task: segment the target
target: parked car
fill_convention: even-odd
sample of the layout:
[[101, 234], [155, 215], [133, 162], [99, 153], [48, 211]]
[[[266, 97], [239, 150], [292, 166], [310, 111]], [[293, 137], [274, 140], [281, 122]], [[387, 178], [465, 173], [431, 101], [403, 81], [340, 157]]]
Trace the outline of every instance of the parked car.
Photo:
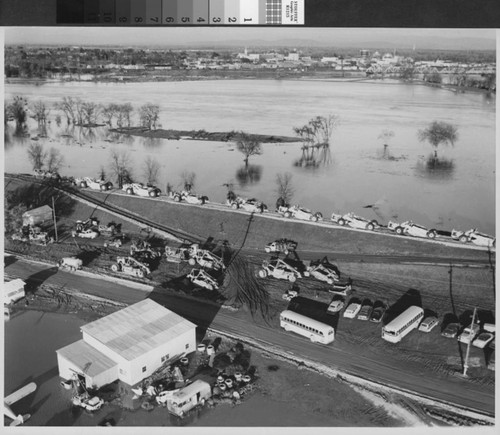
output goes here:
[[369, 320], [370, 321], [376, 323], [378, 323], [382, 321], [384, 315], [386, 310], [386, 306], [383, 304], [377, 305], [377, 303], [375, 303], [374, 308], [371, 313]]
[[407, 221], [399, 224], [395, 222], [389, 221], [387, 228], [395, 232], [399, 235], [407, 235], [417, 237], [427, 238], [434, 239], [437, 235], [437, 231], [434, 229], [428, 229], [422, 226], [416, 224], [411, 221]]
[[458, 340], [463, 343], [467, 344], [476, 337], [476, 336], [479, 332], [480, 328], [478, 324], [474, 324], [472, 327], [468, 326], [464, 329], [460, 335], [459, 334]]
[[334, 298], [327, 308], [327, 314], [334, 314], [339, 312], [344, 308], [345, 304], [345, 302], [341, 299], [335, 299]]
[[370, 302], [366, 302], [364, 303], [363, 303], [361, 308], [357, 316], [357, 319], [360, 320], [368, 321], [370, 317], [373, 310], [373, 306]]
[[494, 338], [494, 334], [493, 334], [489, 332], [482, 332], [473, 340], [472, 345], [479, 348], [483, 348], [491, 342]]
[[347, 225], [353, 228], [361, 229], [372, 230], [379, 227], [378, 221], [374, 220], [369, 220], [358, 216], [351, 212], [344, 215], [340, 215], [332, 212], [331, 219], [332, 221], [342, 226]]
[[312, 262], [306, 269], [304, 273], [305, 277], [311, 276], [319, 280], [331, 285], [335, 282], [339, 280], [339, 274], [332, 268], [328, 267], [320, 261]]
[[419, 326], [418, 330], [422, 332], [429, 332], [440, 323], [437, 317], [433, 316], [429, 316], [425, 318], [424, 319]]
[[354, 319], [361, 309], [361, 304], [356, 302], [352, 302], [354, 303], [350, 303], [346, 309], [343, 314], [343, 317]]
[[280, 206], [278, 209], [278, 213], [282, 214], [286, 218], [292, 217], [296, 219], [316, 222], [323, 219], [322, 213], [318, 212], [314, 213], [310, 210], [306, 208], [298, 206], [294, 206], [288, 207], [284, 206]]
[[460, 332], [461, 326], [459, 323], [452, 322], [447, 325], [441, 333], [442, 336], [448, 338], [455, 338], [457, 337], [459, 332]]
[[481, 233], [476, 229], [472, 229], [464, 232], [453, 229], [451, 233], [451, 237], [455, 240], [458, 240], [463, 243], [472, 243], [478, 245], [478, 246], [495, 247], [495, 237]]

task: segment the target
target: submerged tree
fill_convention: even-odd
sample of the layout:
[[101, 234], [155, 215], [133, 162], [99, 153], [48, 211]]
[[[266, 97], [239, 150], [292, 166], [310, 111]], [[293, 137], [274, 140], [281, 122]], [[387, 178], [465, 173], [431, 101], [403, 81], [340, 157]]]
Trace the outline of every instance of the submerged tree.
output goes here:
[[276, 176], [277, 192], [279, 197], [276, 206], [284, 206], [291, 203], [292, 198], [294, 193], [294, 189], [292, 183], [292, 174], [287, 172], [283, 173], [278, 173]]
[[190, 191], [194, 188], [196, 178], [196, 174], [193, 172], [189, 172], [191, 171], [184, 170], [181, 174], [181, 178], [183, 186], [183, 189], [189, 192]]
[[301, 127], [294, 127], [293, 129], [296, 134], [300, 136], [306, 146], [317, 145], [319, 144], [329, 146], [333, 131], [338, 127], [339, 121], [338, 115], [330, 114], [328, 117], [318, 116], [312, 119], [305, 125]]
[[148, 184], [155, 184], [158, 182], [158, 178], [160, 167], [159, 162], [150, 156], [148, 156], [144, 162], [143, 171], [144, 176]]
[[140, 107], [139, 111], [139, 115], [140, 121], [141, 126], [148, 128], [149, 130], [156, 129], [159, 121], [159, 114], [160, 110], [159, 106], [151, 103], [147, 103]]
[[8, 118], [14, 119], [16, 123], [16, 134], [22, 133], [26, 125], [27, 117], [27, 109], [28, 101], [19, 96], [15, 96], [13, 100], [7, 107]]
[[254, 137], [244, 132], [240, 132], [236, 141], [237, 149], [244, 154], [245, 158], [244, 159], [245, 165], [248, 165], [248, 160], [250, 156], [255, 155], [261, 155], [262, 153], [261, 142]]
[[41, 170], [45, 163], [47, 157], [47, 153], [44, 149], [42, 145], [38, 143], [31, 143], [28, 148], [27, 153], [28, 151], [28, 158], [31, 163], [34, 170]]
[[418, 131], [418, 137], [421, 142], [429, 142], [434, 148], [434, 159], [437, 159], [437, 148], [441, 145], [449, 145], [454, 146], [454, 144], [458, 139], [458, 134], [457, 127], [453, 125], [446, 122], [440, 121], [434, 121], [426, 128]]
[[125, 150], [120, 152], [112, 148], [110, 155], [110, 169], [117, 182], [119, 188], [123, 188], [122, 187], [124, 183], [132, 182], [132, 172], [129, 155]]
[[59, 150], [53, 147], [52, 146], [49, 150], [46, 161], [47, 170], [53, 172], [57, 172], [60, 168], [64, 160], [64, 158]]
[[40, 100], [33, 104], [32, 110], [34, 119], [39, 123], [37, 124], [45, 124], [47, 120], [50, 111], [47, 108], [44, 102]]

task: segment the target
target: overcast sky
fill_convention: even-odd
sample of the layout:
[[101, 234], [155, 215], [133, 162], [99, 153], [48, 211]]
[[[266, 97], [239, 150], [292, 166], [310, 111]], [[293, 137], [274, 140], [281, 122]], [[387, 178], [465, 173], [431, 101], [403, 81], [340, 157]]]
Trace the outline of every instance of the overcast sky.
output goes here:
[[148, 28], [59, 27], [5, 27], [5, 44], [58, 44], [81, 45], [152, 45], [157, 46], [162, 45], [195, 44], [201, 42], [223, 43], [227, 41], [281, 41], [292, 38], [315, 41], [322, 45], [347, 46], [351, 43], [355, 44], [387, 41], [393, 43], [397, 41], [401, 46], [410, 47], [414, 45], [419, 48], [441, 48], [440, 45], [444, 45], [448, 48], [464, 49], [495, 48], [495, 30], [473, 29], [412, 29], [344, 28], [340, 29], [324, 28], [310, 28], [299, 26], [292, 28], [274, 27], [270, 28], [260, 27], [256, 28], [248, 27], [199, 27]]

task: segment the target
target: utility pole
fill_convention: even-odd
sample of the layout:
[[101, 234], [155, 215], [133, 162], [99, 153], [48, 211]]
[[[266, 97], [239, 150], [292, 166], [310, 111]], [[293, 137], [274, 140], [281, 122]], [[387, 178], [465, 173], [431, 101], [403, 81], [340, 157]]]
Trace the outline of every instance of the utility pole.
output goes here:
[[470, 338], [468, 342], [464, 366], [463, 376], [465, 377], [467, 376], [468, 362], [469, 355], [470, 351], [470, 348], [473, 336], [472, 333], [474, 327], [475, 321], [476, 312], [477, 308], [475, 306], [474, 310], [471, 323], [470, 330], [469, 338]]
[[52, 202], [53, 218], [55, 233], [55, 241], [58, 242], [58, 237], [56, 221], [55, 204], [54, 198], [52, 195]]

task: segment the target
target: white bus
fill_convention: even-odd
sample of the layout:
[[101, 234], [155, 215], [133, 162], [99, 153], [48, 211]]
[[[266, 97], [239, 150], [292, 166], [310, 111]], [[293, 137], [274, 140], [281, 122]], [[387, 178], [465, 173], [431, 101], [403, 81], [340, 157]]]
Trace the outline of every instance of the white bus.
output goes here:
[[382, 328], [382, 338], [386, 340], [394, 343], [398, 342], [413, 329], [417, 328], [424, 315], [424, 311], [421, 307], [415, 306], [411, 306], [388, 324]]
[[280, 326], [286, 330], [284, 331], [290, 331], [299, 334], [308, 338], [313, 342], [316, 342], [324, 344], [328, 344], [334, 341], [334, 328], [328, 325], [305, 316], [289, 310], [285, 310], [280, 315]]

